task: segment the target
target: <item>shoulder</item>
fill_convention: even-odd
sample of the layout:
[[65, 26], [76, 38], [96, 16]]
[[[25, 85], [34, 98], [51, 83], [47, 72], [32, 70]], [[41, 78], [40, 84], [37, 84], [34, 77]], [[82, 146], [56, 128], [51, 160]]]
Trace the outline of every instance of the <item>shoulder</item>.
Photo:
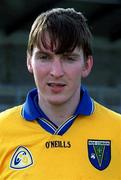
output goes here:
[[3, 123], [4, 123], [13, 119], [15, 119], [20, 116], [21, 116], [22, 105], [18, 106], [17, 106], [6, 110], [0, 113], [0, 124]]
[[1, 114], [0, 112], [0, 141], [6, 137], [7, 137], [16, 130], [17, 132], [20, 127], [21, 122], [22, 118], [21, 114], [22, 106], [17, 106], [12, 108], [11, 108], [2, 112]]
[[97, 113], [95, 114], [99, 114], [97, 115], [110, 120], [112, 119], [115, 120], [113, 119], [119, 120], [120, 124], [121, 122], [121, 114], [118, 113], [108, 108], [103, 105], [100, 104], [95, 101], [94, 102], [94, 108], [95, 106], [94, 110], [94, 114]]

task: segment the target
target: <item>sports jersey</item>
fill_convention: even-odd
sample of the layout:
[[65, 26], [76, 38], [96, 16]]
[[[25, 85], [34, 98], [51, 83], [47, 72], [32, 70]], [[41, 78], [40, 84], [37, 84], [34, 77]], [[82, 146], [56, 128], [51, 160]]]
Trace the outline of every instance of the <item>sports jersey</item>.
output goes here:
[[11, 180], [35, 180], [33, 179], [42, 180], [121, 180], [121, 116], [118, 114], [108, 109], [94, 101], [88, 94], [87, 90], [82, 88], [80, 102], [73, 115], [66, 120], [61, 126], [57, 127], [43, 112], [38, 105], [38, 99], [37, 90], [35, 89], [29, 92], [24, 104], [5, 111], [0, 114], [0, 180], [10, 179]]

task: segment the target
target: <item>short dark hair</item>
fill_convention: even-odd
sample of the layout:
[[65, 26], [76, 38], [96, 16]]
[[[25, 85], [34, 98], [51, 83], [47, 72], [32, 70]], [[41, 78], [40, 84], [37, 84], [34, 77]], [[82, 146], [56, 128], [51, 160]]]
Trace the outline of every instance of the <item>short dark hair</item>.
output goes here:
[[[92, 55], [91, 40], [92, 35], [86, 22], [86, 19], [82, 13], [76, 11], [72, 8], [66, 8], [68, 9], [60, 8], [54, 8], [56, 9], [49, 10], [39, 15], [36, 19], [33, 24], [29, 35], [28, 46], [28, 52], [32, 55], [34, 45], [35, 46], [39, 47], [40, 39], [42, 44], [46, 49], [48, 45], [45, 40], [45, 32], [48, 32], [51, 42], [51, 47], [55, 46], [54, 52], [57, 54], [61, 54], [61, 53], [73, 51], [76, 47], [82, 47], [84, 54], [85, 57], [89, 57], [87, 56]], [[58, 42], [57, 44], [55, 43]]]

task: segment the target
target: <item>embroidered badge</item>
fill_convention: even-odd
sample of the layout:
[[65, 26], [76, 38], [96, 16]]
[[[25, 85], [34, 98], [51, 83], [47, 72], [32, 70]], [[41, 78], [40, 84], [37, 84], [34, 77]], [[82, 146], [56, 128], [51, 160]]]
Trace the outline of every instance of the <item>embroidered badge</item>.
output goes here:
[[108, 167], [109, 163], [110, 165], [111, 157], [111, 141], [109, 140], [88, 140], [88, 153], [89, 159], [91, 163], [95, 168], [99, 170], [103, 170]]
[[10, 167], [13, 169], [23, 169], [28, 167], [32, 165], [33, 163], [32, 155], [31, 155], [30, 151], [26, 148], [22, 146], [19, 146], [16, 150], [13, 155], [10, 163]]

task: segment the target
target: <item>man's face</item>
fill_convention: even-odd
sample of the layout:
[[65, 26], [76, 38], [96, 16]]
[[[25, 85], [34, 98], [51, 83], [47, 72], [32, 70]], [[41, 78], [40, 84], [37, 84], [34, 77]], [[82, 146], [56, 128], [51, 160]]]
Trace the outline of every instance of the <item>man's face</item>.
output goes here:
[[[42, 102], [47, 102], [47, 103], [55, 105], [61, 105], [64, 103], [70, 102], [72, 99], [71, 103], [74, 100], [79, 99], [80, 93], [81, 78], [82, 78], [86, 77], [89, 73], [91, 69], [92, 65], [92, 57], [88, 59], [85, 64], [84, 59], [83, 50], [78, 48], [75, 48], [73, 52], [69, 53], [60, 54], [56, 54], [50, 49], [45, 49], [41, 44], [41, 49], [37, 48], [39, 47], [34, 47], [32, 56], [28, 56], [27, 62], [28, 70], [32, 73], [33, 73], [36, 86], [38, 90], [39, 101], [40, 99], [42, 104]], [[49, 43], [49, 38], [47, 35], [47, 40]]]

